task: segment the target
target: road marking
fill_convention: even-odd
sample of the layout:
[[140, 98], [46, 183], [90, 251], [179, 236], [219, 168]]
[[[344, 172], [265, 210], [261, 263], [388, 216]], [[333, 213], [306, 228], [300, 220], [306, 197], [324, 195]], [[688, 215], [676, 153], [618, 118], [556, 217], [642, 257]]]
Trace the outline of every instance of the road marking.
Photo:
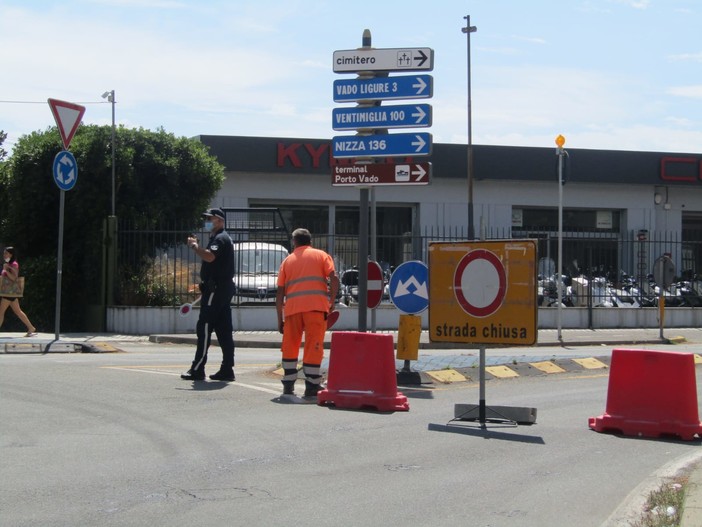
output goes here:
[[464, 382], [467, 380], [466, 377], [455, 370], [451, 369], [446, 370], [432, 371], [426, 372], [430, 377], [438, 381], [443, 383]]
[[[100, 368], [119, 370], [142, 373], [156, 374], [161, 375], [180, 376], [179, 373], [164, 372], [162, 371], [141, 369], [143, 367], [131, 366], [120, 367], [114, 366], [104, 366]], [[238, 382], [240, 381], [237, 381], [230, 383], [231, 385], [263, 392], [271, 394], [278, 395], [281, 393], [281, 389], [275, 390], [259, 386]], [[183, 365], [177, 367], [183, 368]], [[217, 382], [216, 380], [211, 382]], [[177, 366], [170, 366], [175, 367]]]
[[548, 374], [561, 373], [565, 372], [565, 370], [554, 363], [549, 361], [543, 361], [541, 362], [537, 362], [529, 363], [531, 366], [543, 372]]
[[583, 367], [587, 369], [602, 369], [607, 368], [607, 365], [595, 358], [574, 358], [573, 361], [579, 364]]

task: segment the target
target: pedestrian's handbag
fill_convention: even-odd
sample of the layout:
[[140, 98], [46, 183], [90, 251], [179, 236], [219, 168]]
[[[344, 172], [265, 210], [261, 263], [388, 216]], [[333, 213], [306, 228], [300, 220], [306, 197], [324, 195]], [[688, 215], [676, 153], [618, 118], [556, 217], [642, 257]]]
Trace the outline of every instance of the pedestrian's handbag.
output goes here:
[[24, 277], [20, 276], [16, 280], [12, 280], [6, 276], [0, 276], [0, 297], [13, 298], [19, 298], [23, 297], [23, 293], [25, 281]]

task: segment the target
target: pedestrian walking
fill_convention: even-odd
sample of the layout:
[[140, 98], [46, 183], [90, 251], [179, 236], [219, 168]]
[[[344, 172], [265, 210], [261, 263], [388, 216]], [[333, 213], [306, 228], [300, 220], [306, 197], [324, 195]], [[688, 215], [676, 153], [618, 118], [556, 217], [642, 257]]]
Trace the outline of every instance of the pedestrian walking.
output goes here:
[[206, 248], [200, 247], [195, 236], [188, 237], [187, 243], [202, 260], [200, 275], [201, 282], [199, 286], [201, 294], [199, 318], [196, 325], [197, 345], [194, 359], [189, 370], [181, 375], [182, 380], [204, 380], [209, 347], [213, 330], [216, 334], [223, 356], [220, 370], [209, 377], [210, 379], [220, 381], [234, 381], [234, 346], [231, 313], [231, 302], [234, 292], [234, 262], [232, 241], [225, 229], [225, 214], [221, 209], [211, 208], [204, 213], [206, 230], [210, 231], [210, 237]]
[[[15, 297], [0, 297], [0, 328], [3, 324], [6, 311], [10, 308], [25, 326], [27, 330], [26, 337], [36, 336], [36, 329], [27, 316], [20, 307], [19, 298]], [[1, 275], [3, 280], [8, 280], [15, 283], [19, 278], [19, 265], [15, 255], [15, 251], [14, 247], [7, 246], [3, 252], [3, 265]]]
[[283, 335], [281, 347], [284, 375], [282, 381], [284, 394], [294, 394], [294, 387], [297, 376], [297, 365], [300, 345], [304, 334], [303, 371], [305, 378], [305, 397], [315, 397], [321, 386], [321, 365], [323, 357], [323, 345], [327, 315], [335, 310], [335, 301], [339, 288], [339, 282], [332, 257], [325, 252], [311, 246], [312, 237], [307, 229], [298, 228], [292, 234], [293, 251], [281, 264], [277, 281], [276, 307], [279, 332]]

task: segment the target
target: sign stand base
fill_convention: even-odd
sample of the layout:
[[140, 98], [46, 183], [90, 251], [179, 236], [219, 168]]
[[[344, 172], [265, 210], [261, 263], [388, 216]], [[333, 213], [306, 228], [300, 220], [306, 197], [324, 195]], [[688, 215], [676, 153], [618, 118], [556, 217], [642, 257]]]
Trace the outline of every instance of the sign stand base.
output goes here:
[[397, 384], [406, 386], [410, 385], [433, 384], [433, 380], [424, 372], [411, 370], [409, 365], [410, 361], [406, 360], [402, 369], [396, 371]]
[[455, 421], [476, 421], [482, 424], [489, 422], [510, 424], [515, 426], [519, 424], [535, 424], [537, 411], [535, 408], [517, 407], [497, 406], [487, 407], [485, 399], [485, 346], [481, 346], [479, 367], [480, 373], [480, 396], [478, 405], [460, 404], [456, 404], [454, 408], [454, 417], [447, 425]]

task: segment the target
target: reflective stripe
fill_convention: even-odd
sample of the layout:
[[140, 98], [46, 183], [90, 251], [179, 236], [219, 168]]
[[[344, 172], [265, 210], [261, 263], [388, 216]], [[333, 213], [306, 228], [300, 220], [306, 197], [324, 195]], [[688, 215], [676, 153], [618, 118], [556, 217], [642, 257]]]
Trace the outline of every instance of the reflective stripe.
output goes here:
[[301, 296], [312, 295], [322, 295], [328, 298], [329, 294], [328, 291], [307, 290], [303, 290], [303, 291], [296, 292], [288, 294], [286, 294], [287, 299], [288, 298], [292, 298]]
[[322, 283], [326, 286], [327, 281], [324, 278], [315, 276], [304, 276], [306, 277], [301, 277], [296, 279], [290, 280], [285, 284], [286, 288], [290, 286], [291, 285], [306, 281], [318, 281]]

